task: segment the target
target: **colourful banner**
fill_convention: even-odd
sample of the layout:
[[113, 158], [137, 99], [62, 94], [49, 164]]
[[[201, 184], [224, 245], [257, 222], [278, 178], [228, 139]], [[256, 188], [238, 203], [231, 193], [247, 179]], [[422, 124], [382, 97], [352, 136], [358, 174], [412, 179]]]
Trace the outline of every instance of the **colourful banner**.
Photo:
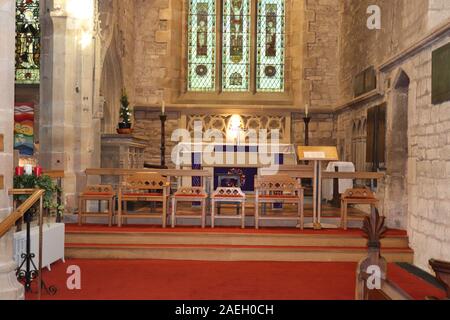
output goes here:
[[17, 103], [15, 106], [15, 113], [14, 118], [15, 118], [14, 141], [14, 149], [19, 151], [20, 155], [25, 156], [32, 156], [34, 153], [34, 103]]

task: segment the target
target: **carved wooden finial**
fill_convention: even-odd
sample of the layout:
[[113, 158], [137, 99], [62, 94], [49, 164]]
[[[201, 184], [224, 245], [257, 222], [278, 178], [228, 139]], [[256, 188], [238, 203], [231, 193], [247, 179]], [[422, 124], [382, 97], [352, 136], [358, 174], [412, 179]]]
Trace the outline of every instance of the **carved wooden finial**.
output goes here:
[[450, 263], [433, 259], [432, 258], [429, 262], [429, 263], [436, 275], [436, 278], [440, 284], [444, 287], [444, 289], [446, 292], [447, 299], [450, 299]]
[[385, 225], [385, 217], [381, 217], [377, 208], [372, 208], [370, 217], [366, 217], [364, 221], [362, 230], [363, 230], [365, 238], [367, 238], [368, 242], [367, 244], [369, 248], [374, 248], [378, 249], [382, 246], [380, 240], [385, 237], [387, 231], [387, 227]]

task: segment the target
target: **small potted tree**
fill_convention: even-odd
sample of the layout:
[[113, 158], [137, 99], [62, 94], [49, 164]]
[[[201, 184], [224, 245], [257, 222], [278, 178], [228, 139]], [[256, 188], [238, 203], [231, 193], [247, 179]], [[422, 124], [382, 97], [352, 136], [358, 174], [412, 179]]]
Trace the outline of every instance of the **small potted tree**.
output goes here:
[[122, 92], [120, 112], [120, 122], [118, 123], [118, 127], [117, 132], [120, 134], [131, 134], [133, 130], [132, 131], [131, 117], [131, 113], [129, 105], [128, 97], [126, 93], [125, 88]]

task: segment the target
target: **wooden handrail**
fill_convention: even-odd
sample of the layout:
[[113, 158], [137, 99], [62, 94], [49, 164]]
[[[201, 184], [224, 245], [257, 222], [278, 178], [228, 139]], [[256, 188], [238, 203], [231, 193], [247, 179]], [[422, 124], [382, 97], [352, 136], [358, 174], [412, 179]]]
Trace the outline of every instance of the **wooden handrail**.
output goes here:
[[[15, 224], [19, 219], [23, 217], [26, 212], [41, 199], [45, 191], [41, 189], [35, 189], [29, 198], [25, 201], [24, 201], [20, 207], [7, 217], [0, 223], [0, 238], [2, 238]], [[13, 194], [19, 194], [18, 191], [20, 190], [10, 190], [18, 193]], [[24, 194], [30, 194], [28, 193], [21, 193]], [[24, 190], [27, 192], [30, 190]]]

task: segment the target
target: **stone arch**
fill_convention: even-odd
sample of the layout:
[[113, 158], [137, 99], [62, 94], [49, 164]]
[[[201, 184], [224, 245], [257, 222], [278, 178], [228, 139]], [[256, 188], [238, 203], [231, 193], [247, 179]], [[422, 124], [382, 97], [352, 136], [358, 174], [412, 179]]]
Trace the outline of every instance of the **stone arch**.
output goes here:
[[391, 102], [388, 106], [387, 144], [386, 163], [387, 170], [386, 199], [385, 207], [389, 224], [394, 227], [399, 228], [406, 228], [407, 224], [408, 201], [407, 174], [408, 154], [409, 150], [408, 139], [408, 110], [410, 82], [410, 76], [401, 68], [394, 79]]
[[114, 133], [119, 119], [120, 98], [124, 82], [123, 77], [121, 56], [118, 45], [120, 43], [117, 38], [117, 29], [116, 27], [109, 47], [106, 51], [105, 58], [103, 63], [101, 80], [100, 85], [100, 93], [104, 100], [104, 110], [102, 122], [102, 133]]

